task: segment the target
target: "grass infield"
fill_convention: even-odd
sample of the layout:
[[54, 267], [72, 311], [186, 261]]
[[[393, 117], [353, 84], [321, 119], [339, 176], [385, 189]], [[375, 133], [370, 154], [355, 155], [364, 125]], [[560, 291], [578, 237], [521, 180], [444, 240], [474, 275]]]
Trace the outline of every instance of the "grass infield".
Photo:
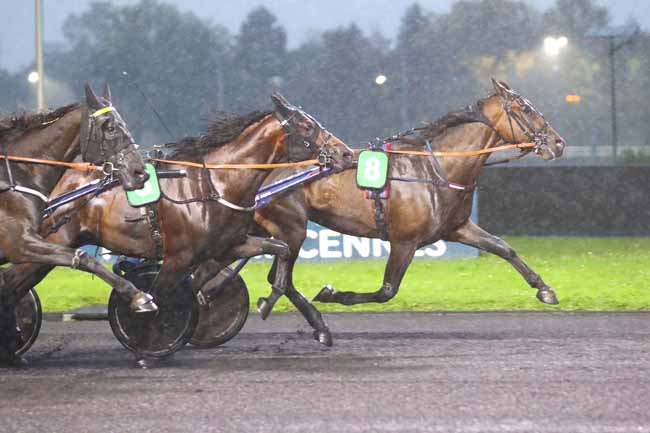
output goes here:
[[[415, 259], [407, 272], [397, 296], [386, 304], [369, 304], [350, 307], [333, 304], [316, 304], [321, 311], [489, 310], [650, 310], [650, 238], [577, 238], [555, 237], [506, 237], [518, 253], [557, 293], [560, 301], [559, 306], [546, 306], [536, 300], [535, 292], [507, 262], [495, 256], [486, 254], [476, 259], [448, 260]], [[302, 292], [311, 299], [326, 282], [340, 290], [368, 292], [377, 290], [382, 282], [385, 260], [366, 260], [345, 262], [297, 263], [294, 280]], [[90, 304], [107, 302], [110, 289], [100, 280], [82, 272], [59, 267], [37, 286], [45, 311], [62, 311]], [[270, 264], [257, 262], [247, 265], [243, 273], [253, 304], [260, 295], [267, 296], [271, 286], [265, 281]], [[278, 303], [275, 311], [294, 311], [293, 307], [285, 298]]]

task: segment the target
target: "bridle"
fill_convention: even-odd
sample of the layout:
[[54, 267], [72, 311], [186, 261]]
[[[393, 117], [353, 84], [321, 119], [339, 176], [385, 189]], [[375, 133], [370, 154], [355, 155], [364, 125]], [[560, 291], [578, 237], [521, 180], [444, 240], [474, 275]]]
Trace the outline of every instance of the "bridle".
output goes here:
[[[114, 106], [110, 105], [109, 106], [99, 109], [88, 115], [86, 127], [87, 131], [83, 134], [81, 144], [81, 153], [84, 161], [92, 162], [102, 167], [102, 170], [105, 175], [110, 176], [126, 167], [127, 155], [137, 151], [137, 145], [126, 128], [117, 110]], [[115, 135], [120, 138], [127, 136], [128, 140], [111, 139], [101, 136], [103, 124], [108, 120], [109, 113], [111, 113], [115, 121], [115, 126], [118, 130]], [[112, 149], [112, 155], [108, 156], [107, 148]], [[122, 148], [118, 152], [113, 152], [118, 146]]]
[[[288, 161], [293, 162], [302, 160], [303, 158], [293, 157], [291, 150], [296, 146], [301, 146], [305, 149], [311, 149], [315, 147], [319, 149], [318, 161], [321, 166], [330, 166], [332, 154], [329, 144], [332, 134], [325, 128], [314, 118], [299, 107], [291, 109], [291, 114], [287, 117], [276, 110], [272, 115], [279, 121], [282, 128], [286, 135], [287, 151]], [[298, 114], [305, 117], [313, 123], [313, 130], [309, 136], [304, 136], [298, 132], [298, 129], [294, 123], [294, 119]], [[325, 134], [321, 144], [318, 144], [317, 141], [321, 134]]]
[[[532, 152], [539, 154], [546, 150], [556, 159], [556, 154], [549, 145], [550, 131], [550, 126], [541, 112], [534, 107], [530, 101], [513, 91], [508, 89], [502, 89], [503, 91], [498, 93], [500, 103], [507, 117], [511, 133], [511, 136], [514, 140], [515, 134], [513, 122], [523, 131], [528, 141], [535, 144], [533, 148], [522, 149], [520, 154], [514, 157], [499, 161], [485, 164], [486, 165], [493, 165], [512, 161], [523, 157]], [[544, 122], [541, 128], [537, 129], [530, 117], [531, 114], [535, 114], [541, 118]], [[489, 122], [488, 124], [497, 134], [502, 142], [512, 144], [517, 144], [504, 138]], [[512, 109], [513, 103], [517, 103], [520, 108], [519, 112]]]

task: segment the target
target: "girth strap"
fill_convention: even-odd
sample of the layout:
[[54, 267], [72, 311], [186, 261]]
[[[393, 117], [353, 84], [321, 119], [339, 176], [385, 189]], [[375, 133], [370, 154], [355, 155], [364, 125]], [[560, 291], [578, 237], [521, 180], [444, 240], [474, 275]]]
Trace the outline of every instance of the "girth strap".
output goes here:
[[380, 231], [381, 239], [385, 241], [388, 240], [388, 235], [387, 226], [385, 218], [386, 216], [380, 192], [372, 192], [374, 201], [375, 210], [374, 214], [375, 224], [378, 230]]
[[154, 244], [154, 257], [158, 259], [163, 259], [163, 240], [159, 218], [158, 203], [151, 203], [141, 207], [141, 211], [145, 213], [145, 218], [148, 224], [151, 238]]

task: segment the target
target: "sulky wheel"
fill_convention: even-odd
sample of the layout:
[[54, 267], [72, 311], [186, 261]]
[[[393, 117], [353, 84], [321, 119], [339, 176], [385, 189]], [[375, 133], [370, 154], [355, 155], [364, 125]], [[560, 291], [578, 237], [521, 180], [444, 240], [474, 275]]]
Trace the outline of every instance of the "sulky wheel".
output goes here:
[[[219, 346], [225, 343], [237, 335], [247, 320], [250, 304], [247, 286], [241, 276], [237, 275], [234, 279], [218, 292], [209, 296], [209, 301], [207, 305], [201, 305], [199, 309], [199, 321], [190, 343], [195, 346], [203, 348]], [[223, 281], [230, 271], [230, 268], [226, 268], [217, 276], [211, 280], [202, 288], [202, 292], [210, 294], [210, 289], [214, 289]]]
[[[178, 288], [159, 288], [152, 294], [159, 309], [156, 313], [135, 313], [130, 309], [129, 302], [124, 300], [114, 289], [111, 294], [108, 307], [109, 320], [113, 333], [123, 346], [140, 357], [164, 357], [172, 354], [180, 349], [190, 340], [198, 319], [198, 305], [190, 288], [182, 284]], [[125, 272], [122, 276], [133, 283], [138, 288], [149, 293], [161, 266], [156, 263], [142, 263]]]
[[36, 340], [40, 331], [42, 323], [42, 310], [40, 300], [34, 288], [32, 288], [18, 303], [15, 310], [17, 325], [20, 330], [20, 342], [16, 354], [19, 356], [27, 352]]

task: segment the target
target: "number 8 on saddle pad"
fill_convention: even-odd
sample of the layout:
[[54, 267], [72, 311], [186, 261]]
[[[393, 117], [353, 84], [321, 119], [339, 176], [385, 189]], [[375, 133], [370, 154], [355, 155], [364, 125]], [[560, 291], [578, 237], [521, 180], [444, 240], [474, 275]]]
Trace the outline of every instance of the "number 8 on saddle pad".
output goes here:
[[364, 189], [379, 190], [384, 189], [387, 181], [388, 165], [388, 157], [387, 153], [381, 150], [366, 150], [359, 153], [356, 177], [357, 187]]
[[156, 202], [160, 199], [160, 189], [156, 169], [152, 164], [146, 163], [145, 167], [149, 177], [143, 188], [131, 191], [127, 191], [127, 198], [130, 205], [134, 207], [138, 207]]

